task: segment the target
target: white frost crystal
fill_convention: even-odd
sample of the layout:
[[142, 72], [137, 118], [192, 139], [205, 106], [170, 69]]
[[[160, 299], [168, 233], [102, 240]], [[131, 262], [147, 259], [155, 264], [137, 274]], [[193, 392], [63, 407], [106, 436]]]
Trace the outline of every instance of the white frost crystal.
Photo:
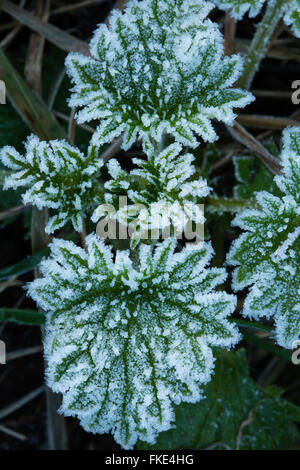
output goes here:
[[[262, 9], [263, 5], [266, 3], [265, 0], [212, 0], [220, 9], [225, 10], [230, 9], [232, 17], [239, 20], [244, 16], [246, 12], [249, 12], [249, 17], [254, 17], [258, 15]], [[281, 7], [283, 12], [284, 22], [285, 20], [286, 25], [290, 26], [292, 30], [296, 37], [300, 37], [300, 0], [287, 0], [280, 2], [282, 3]], [[275, 0], [268, 0], [268, 4], [275, 4]]]
[[[105, 184], [105, 202], [115, 207], [114, 217], [131, 230], [131, 246], [133, 247], [142, 239], [150, 238], [150, 230], [152, 234], [151, 238], [159, 238], [162, 233], [171, 233], [172, 229], [179, 239], [183, 232], [192, 221], [198, 224], [203, 224], [204, 220], [202, 208], [197, 203], [209, 194], [210, 190], [205, 179], [195, 176], [196, 170], [193, 164], [194, 158], [193, 154], [182, 154], [182, 146], [177, 143], [172, 144], [159, 153], [153, 146], [145, 141], [144, 150], [147, 155], [147, 160], [133, 159], [133, 162], [140, 168], [128, 172], [122, 169], [117, 160], [113, 159], [108, 163], [108, 169], [112, 179]], [[106, 204], [101, 204], [92, 216], [95, 222], [107, 215]], [[119, 208], [120, 203], [119, 196], [128, 196], [128, 206]]]
[[215, 119], [231, 125], [235, 117], [233, 109], [244, 107], [253, 100], [253, 96], [247, 92], [231, 87], [236, 81], [242, 70], [242, 61], [241, 56], [223, 57], [223, 38], [217, 25], [206, 18], [213, 6], [212, 3], [202, 0], [146, 0], [140, 1], [132, 0], [127, 3], [124, 14], [115, 10], [110, 17], [110, 26], [100, 25], [96, 31], [90, 45], [91, 57], [85, 57], [77, 53], [70, 53], [66, 61], [68, 72], [74, 83], [73, 93], [69, 103], [72, 108], [82, 108], [77, 114], [77, 120], [81, 123], [93, 120], [102, 120], [94, 136], [95, 142], [109, 142], [124, 131], [123, 148], [128, 150], [138, 137], [143, 138], [149, 135], [157, 141], [166, 133], [173, 135], [178, 142], [193, 147], [198, 146], [194, 131], [206, 141], [214, 141], [217, 137], [210, 120]]
[[260, 210], [245, 210], [234, 219], [234, 224], [246, 231], [233, 244], [229, 253], [228, 262], [232, 265], [238, 266], [235, 270], [233, 280], [233, 286], [236, 291], [251, 285], [250, 292], [247, 297], [244, 306], [243, 315], [256, 319], [263, 317], [269, 318], [274, 317], [276, 326], [276, 337], [279, 344], [287, 348], [293, 348], [296, 341], [300, 339], [300, 197], [300, 127], [287, 128], [283, 134], [283, 147], [281, 158], [283, 169], [282, 175], [275, 177], [275, 182], [282, 193], [282, 197], [275, 196], [265, 191], [257, 192], [257, 201], [261, 208]]
[[55, 391], [63, 394], [62, 412], [69, 416], [78, 416], [85, 430], [96, 433], [106, 433], [111, 430], [117, 442], [125, 448], [132, 448], [138, 438], [153, 444], [158, 433], [170, 428], [174, 418], [173, 405], [182, 402], [197, 402], [201, 397], [201, 385], [209, 381], [213, 368], [212, 346], [229, 348], [236, 344], [240, 336], [234, 325], [226, 319], [235, 310], [236, 297], [214, 289], [226, 279], [226, 270], [217, 268], [206, 268], [214, 252], [208, 243], [198, 249], [190, 250], [186, 248], [175, 254], [176, 240], [169, 239], [158, 245], [153, 253], [153, 247], [142, 244], [139, 250], [139, 261], [134, 266], [127, 251], [118, 251], [114, 262], [111, 249], [95, 235], [87, 237], [87, 251], [76, 246], [73, 242], [56, 239], [51, 246], [52, 252], [51, 257], [41, 263], [40, 268], [44, 278], [38, 279], [29, 285], [29, 293], [47, 313], [45, 348], [48, 364], [47, 377], [49, 386]]
[[51, 233], [64, 226], [70, 220], [77, 231], [82, 231], [82, 218], [87, 210], [96, 205], [99, 200], [98, 179], [99, 170], [104, 162], [99, 158], [97, 148], [90, 146], [87, 157], [77, 148], [62, 140], [56, 140], [48, 142], [40, 141], [37, 136], [31, 135], [25, 145], [25, 156], [21, 155], [14, 147], [6, 146], [0, 151], [0, 159], [4, 165], [13, 170], [12, 174], [5, 178], [4, 189], [21, 187], [28, 188], [23, 195], [23, 204], [31, 203], [41, 209], [45, 207], [53, 210], [57, 213], [50, 219], [46, 227], [47, 233]]

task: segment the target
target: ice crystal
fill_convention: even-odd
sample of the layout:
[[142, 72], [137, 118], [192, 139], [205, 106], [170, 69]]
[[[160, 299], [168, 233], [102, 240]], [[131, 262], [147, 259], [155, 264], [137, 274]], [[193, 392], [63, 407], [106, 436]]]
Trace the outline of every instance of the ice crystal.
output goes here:
[[125, 448], [132, 448], [138, 438], [153, 444], [159, 432], [169, 429], [174, 418], [173, 405], [182, 402], [197, 402], [201, 397], [201, 385], [210, 379], [214, 361], [211, 346], [230, 348], [239, 340], [239, 334], [234, 325], [226, 318], [235, 310], [236, 297], [214, 289], [226, 279], [226, 270], [217, 268], [206, 268], [214, 252], [208, 243], [197, 249], [185, 249], [175, 254], [176, 240], [171, 238], [158, 245], [155, 250], [149, 245], [142, 244], [139, 249], [139, 261], [134, 265], [127, 251], [118, 251], [113, 262], [112, 251], [95, 234], [87, 237], [87, 251], [76, 246], [73, 242], [56, 239], [51, 246], [51, 257], [41, 263], [40, 268], [44, 277], [30, 284], [29, 293], [48, 314], [46, 329], [45, 350], [48, 363], [47, 378], [49, 386], [55, 391], [63, 394], [62, 411], [69, 416], [78, 416], [85, 430], [96, 433], [106, 433], [111, 430], [117, 442]]
[[45, 230], [50, 233], [60, 228], [70, 220], [77, 231], [82, 231], [82, 218], [86, 210], [99, 202], [98, 189], [98, 182], [97, 178], [99, 170], [103, 163], [99, 158], [97, 148], [90, 146], [87, 157], [77, 148], [64, 141], [55, 140], [50, 142], [40, 141], [34, 134], [27, 139], [25, 146], [25, 156], [21, 155], [14, 147], [6, 146], [1, 150], [0, 159], [7, 167], [13, 170], [12, 174], [6, 177], [4, 187], [5, 189], [22, 187], [27, 188], [23, 196], [23, 204], [31, 203], [41, 209], [45, 207], [52, 209], [57, 213], [50, 218]]
[[[244, 16], [246, 12], [249, 12], [249, 17], [253, 17], [257, 16], [260, 12], [262, 8], [265, 3], [265, 0], [212, 0], [220, 9], [224, 10], [231, 9], [231, 14], [236, 20], [240, 20]], [[300, 37], [300, 0], [284, 0], [281, 7], [283, 11], [284, 20], [287, 25], [290, 26], [296, 37]], [[276, 0], [268, 0], [268, 4], [274, 4]]]
[[[105, 184], [105, 201], [117, 209], [113, 216], [131, 230], [131, 246], [134, 247], [140, 240], [149, 238], [150, 230], [152, 234], [151, 238], [157, 238], [168, 230], [169, 235], [173, 229], [179, 239], [189, 223], [193, 221], [198, 224], [204, 224], [203, 210], [197, 204], [203, 197], [207, 196], [210, 190], [202, 176], [195, 179], [194, 155], [190, 154], [182, 154], [182, 146], [176, 142], [160, 152], [146, 142], [144, 148], [147, 155], [147, 160], [133, 159], [133, 161], [139, 168], [134, 170], [129, 173], [122, 169], [118, 161], [114, 159], [109, 162], [108, 169], [112, 179]], [[92, 217], [95, 222], [107, 215], [108, 209], [105, 204], [99, 206]], [[128, 196], [128, 206], [119, 208], [121, 195]]]
[[76, 114], [79, 123], [100, 119], [101, 123], [94, 137], [97, 142], [101, 140], [107, 142], [124, 132], [123, 148], [128, 149], [138, 137], [143, 138], [149, 135], [157, 141], [166, 133], [173, 135], [178, 142], [193, 147], [198, 146], [194, 131], [206, 141], [214, 141], [217, 137], [210, 120], [215, 119], [231, 125], [235, 117], [233, 109], [244, 107], [254, 99], [252, 95], [240, 89], [230, 88], [236, 81], [242, 70], [242, 58], [238, 55], [223, 58], [223, 38], [217, 25], [205, 18], [213, 7], [212, 3], [202, 0], [144, 0], [140, 2], [132, 0], [127, 3], [124, 14], [115, 10], [110, 17], [110, 26], [100, 25], [96, 31], [90, 45], [91, 57], [85, 57], [76, 53], [69, 54], [66, 62], [68, 72], [75, 84], [69, 106], [82, 109]]
[[233, 244], [228, 259], [230, 264], [237, 266], [234, 273], [233, 286], [235, 290], [243, 289], [248, 286], [252, 286], [244, 304], [243, 315], [256, 319], [261, 317], [274, 318], [276, 326], [276, 337], [279, 344], [287, 348], [293, 348], [294, 344], [300, 337], [300, 305], [299, 301], [300, 285], [300, 199], [299, 195], [300, 179], [300, 127], [287, 128], [283, 134], [283, 147], [281, 157], [283, 168], [283, 174], [275, 177], [275, 182], [281, 193], [280, 197], [265, 191], [258, 192], [256, 198], [260, 208], [256, 210], [251, 209], [246, 210], [235, 218], [234, 224], [246, 231]]

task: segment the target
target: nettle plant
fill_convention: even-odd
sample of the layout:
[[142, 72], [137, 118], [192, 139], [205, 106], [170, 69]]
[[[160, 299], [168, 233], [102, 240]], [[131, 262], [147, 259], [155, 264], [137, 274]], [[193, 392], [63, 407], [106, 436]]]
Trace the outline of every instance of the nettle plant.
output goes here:
[[[217, 217], [231, 201], [218, 197], [218, 185], [210, 180], [210, 170], [199, 164], [198, 146], [206, 154], [205, 145], [218, 139], [212, 120], [232, 126], [238, 110], [253, 102], [253, 95], [247, 91], [267, 45], [270, 31], [265, 29], [265, 37], [253, 56], [253, 43], [246, 61], [239, 54], [224, 56], [224, 40], [218, 24], [207, 17], [215, 5], [205, 0], [130, 0], [123, 13], [114, 10], [107, 25], [99, 25], [90, 44], [90, 57], [71, 52], [65, 61], [73, 84], [69, 105], [77, 110], [77, 123], [96, 122], [97, 126], [86, 153], [65, 141], [43, 142], [33, 135], [27, 139], [24, 157], [15, 148], [6, 146], [1, 150], [1, 161], [11, 170], [5, 181], [5, 188], [25, 188], [23, 202], [51, 212], [45, 231], [57, 235], [50, 245], [51, 253], [39, 266], [41, 276], [28, 285], [28, 293], [46, 314], [44, 345], [47, 365], [46, 376], [49, 387], [62, 395], [61, 413], [78, 417], [85, 430], [96, 433], [112, 432], [116, 440], [123, 448], [130, 449], [140, 440], [153, 446], [159, 433], [170, 430], [189, 410], [174, 405], [199, 402], [196, 412], [200, 423], [210, 389], [218, 401], [224, 398], [222, 412], [234, 407], [230, 393], [224, 397], [216, 385], [223, 368], [218, 366], [213, 380], [215, 358], [219, 365], [224, 358], [233, 381], [245, 387], [245, 400], [224, 439], [230, 448], [238, 431], [237, 423], [246, 418], [259, 395], [263, 404], [259, 407], [262, 422], [266, 421], [267, 409], [278, 404], [278, 413], [271, 417], [277, 425], [284, 414], [288, 424], [297, 419], [275, 390], [257, 390], [233, 352], [221, 353], [225, 349], [231, 349], [243, 338], [238, 326], [270, 329], [272, 341], [284, 349], [292, 349], [300, 336], [300, 241], [299, 187], [300, 183], [300, 126], [284, 130], [278, 163], [282, 170], [276, 177], [258, 161], [261, 177], [250, 184], [247, 179], [254, 159], [250, 156], [236, 156], [234, 162], [238, 184], [233, 192], [240, 202], [233, 205], [239, 212], [232, 223], [243, 231], [232, 244], [226, 261], [216, 264], [209, 232], [192, 242], [184, 237], [186, 224], [205, 222], [200, 204], [213, 206], [208, 218]], [[295, 33], [299, 34], [299, 3], [269, 0], [265, 15], [280, 4], [276, 19], [282, 16]], [[129, 226], [131, 238], [122, 245], [116, 236], [104, 241], [96, 233], [95, 223], [99, 221]], [[220, 8], [228, 8], [238, 20], [248, 11], [252, 17], [259, 13], [264, 4], [262, 0], [245, 1], [215, 1]], [[101, 157], [104, 147], [120, 136], [131, 161], [124, 170], [121, 159], [111, 159], [105, 165]], [[82, 247], [64, 235], [63, 227], [71, 222], [76, 232], [83, 232], [83, 218], [91, 218], [94, 223]], [[232, 288], [236, 292], [247, 289], [241, 313], [249, 322], [235, 315], [237, 296], [230, 291], [227, 269], [234, 265]], [[255, 442], [264, 449], [271, 446], [274, 427], [265, 431]], [[249, 446], [258, 428], [249, 426], [246, 437], [239, 445]], [[208, 431], [217, 420], [213, 414], [207, 423]], [[126, 208], [119, 206], [120, 196], [128, 200]], [[184, 445], [203, 446], [205, 441], [199, 441]], [[137, 142], [141, 144], [142, 152], [132, 146]], [[169, 237], [163, 237], [165, 229], [170, 229]]]

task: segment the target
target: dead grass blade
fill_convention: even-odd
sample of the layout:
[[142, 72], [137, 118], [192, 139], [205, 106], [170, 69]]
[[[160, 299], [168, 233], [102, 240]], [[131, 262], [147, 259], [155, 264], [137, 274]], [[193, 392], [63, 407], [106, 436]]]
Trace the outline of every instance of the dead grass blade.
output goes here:
[[27, 404], [38, 396], [45, 390], [45, 386], [41, 386], [24, 396], [19, 400], [15, 402], [0, 410], [0, 420], [2, 420], [8, 416], [21, 408]]
[[275, 130], [282, 130], [289, 126], [299, 126], [300, 122], [297, 120], [286, 118], [276, 117], [270, 116], [258, 115], [240, 114], [236, 120], [238, 123], [247, 127], [266, 129]]
[[19, 7], [11, 2], [4, 0], [2, 6], [2, 10], [18, 21], [41, 35], [61, 49], [70, 52], [72, 51], [81, 53], [85, 55], [89, 55], [89, 47], [87, 43], [67, 33], [55, 26], [44, 22], [33, 14], [24, 9]]
[[232, 127], [227, 126], [228, 130], [235, 140], [242, 144], [247, 148], [255, 153], [266, 166], [275, 174], [280, 174], [281, 170], [281, 166], [279, 162], [261, 143], [242, 126], [236, 122]]
[[0, 73], [1, 79], [5, 81], [7, 93], [11, 101], [23, 119], [31, 130], [42, 139], [47, 140], [55, 138], [61, 138], [66, 139], [67, 137], [64, 131], [55, 118], [49, 111], [44, 103], [33, 93], [20, 75], [15, 69], [1, 48], [0, 49]]

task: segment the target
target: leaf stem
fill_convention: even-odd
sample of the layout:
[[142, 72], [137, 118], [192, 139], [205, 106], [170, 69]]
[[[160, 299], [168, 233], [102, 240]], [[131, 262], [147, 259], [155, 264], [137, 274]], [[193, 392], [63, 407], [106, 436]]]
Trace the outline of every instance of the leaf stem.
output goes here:
[[283, 8], [286, 4], [286, 0], [269, 0], [264, 16], [260, 23], [258, 24], [256, 32], [251, 44], [245, 60], [245, 64], [243, 73], [238, 82], [238, 85], [242, 88], [248, 90], [251, 86], [254, 77], [260, 65], [261, 61], [267, 53], [269, 47], [269, 43], [278, 24], [283, 14]]
[[248, 332], [243, 333], [243, 339], [250, 344], [251, 344], [270, 353], [283, 359], [287, 361], [291, 362], [291, 360], [292, 352], [288, 350], [281, 348], [277, 346], [272, 342]]
[[231, 213], [235, 213], [239, 212], [248, 208], [257, 208], [257, 204], [255, 200], [238, 200], [225, 198], [211, 197], [206, 199], [206, 206], [209, 211], [213, 213], [218, 213], [220, 214], [229, 212]]
[[260, 323], [259, 322], [251, 321], [239, 318], [231, 318], [230, 321], [241, 327], [253, 329], [270, 333], [274, 331], [272, 327], [271, 326]]
[[279, 160], [274, 157], [259, 141], [242, 126], [236, 122], [232, 127], [227, 126], [227, 128], [232, 137], [247, 148], [255, 153], [266, 166], [271, 170], [273, 174], [280, 174], [282, 168]]

